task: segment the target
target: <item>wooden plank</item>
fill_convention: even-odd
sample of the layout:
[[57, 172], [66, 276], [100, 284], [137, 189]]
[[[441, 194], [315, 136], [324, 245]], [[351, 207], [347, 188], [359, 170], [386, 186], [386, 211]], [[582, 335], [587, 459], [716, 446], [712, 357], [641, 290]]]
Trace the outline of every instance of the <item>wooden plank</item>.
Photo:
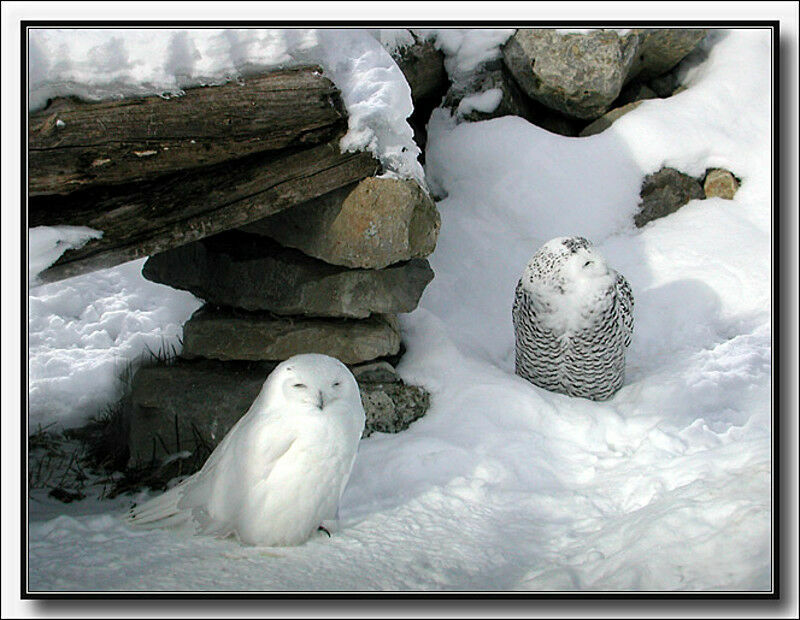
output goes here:
[[56, 99], [45, 109], [29, 116], [29, 195], [64, 194], [93, 186], [142, 181], [179, 170], [210, 165], [256, 153], [324, 142], [346, 127], [346, 115], [338, 92], [332, 82], [322, 76], [320, 67], [307, 66], [277, 71], [220, 86], [187, 89], [183, 96], [166, 99], [156, 96], [90, 103], [69, 99]]
[[40, 274], [42, 281], [54, 281], [157, 253], [213, 234], [249, 223], [375, 174], [380, 165], [368, 152], [342, 153], [338, 145], [341, 134], [328, 143], [307, 148], [260, 154], [199, 169], [175, 173], [150, 181], [74, 192], [66, 196], [52, 195], [29, 198], [29, 226], [54, 225], [82, 225], [103, 231], [103, 238], [91, 240], [81, 248], [67, 251], [55, 264]]

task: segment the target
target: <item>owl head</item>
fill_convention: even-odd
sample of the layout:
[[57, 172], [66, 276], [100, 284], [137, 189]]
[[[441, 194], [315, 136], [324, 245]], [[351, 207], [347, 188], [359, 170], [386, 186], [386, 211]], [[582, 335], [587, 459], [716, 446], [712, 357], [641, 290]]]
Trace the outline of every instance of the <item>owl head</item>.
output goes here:
[[357, 383], [351, 372], [341, 361], [323, 354], [312, 353], [296, 355], [280, 363], [270, 375], [263, 390], [271, 403], [278, 401], [287, 405], [298, 406], [304, 409], [310, 408], [325, 412], [338, 404], [360, 404], [360, 395]]
[[606, 286], [613, 280], [613, 275], [604, 258], [597, 252], [589, 241], [582, 237], [558, 237], [547, 242], [537, 251], [526, 266], [522, 279], [523, 286], [531, 292], [565, 295]]

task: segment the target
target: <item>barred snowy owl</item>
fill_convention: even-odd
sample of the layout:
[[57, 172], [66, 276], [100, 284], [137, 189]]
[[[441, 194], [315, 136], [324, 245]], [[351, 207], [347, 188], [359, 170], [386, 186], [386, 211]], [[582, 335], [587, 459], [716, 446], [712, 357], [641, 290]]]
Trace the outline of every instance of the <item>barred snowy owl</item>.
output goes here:
[[516, 374], [541, 387], [552, 391], [595, 400], [607, 400], [620, 388], [624, 380], [625, 349], [629, 345], [633, 328], [633, 299], [630, 287], [624, 277], [609, 267], [588, 241], [581, 237], [559, 237], [549, 241], [536, 252], [527, 265], [516, 289], [512, 313], [516, 342]]

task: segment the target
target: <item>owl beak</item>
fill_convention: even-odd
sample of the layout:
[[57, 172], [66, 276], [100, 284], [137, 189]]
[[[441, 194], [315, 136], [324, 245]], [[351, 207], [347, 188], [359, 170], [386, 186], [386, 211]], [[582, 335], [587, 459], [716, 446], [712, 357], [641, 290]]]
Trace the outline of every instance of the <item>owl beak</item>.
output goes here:
[[321, 389], [318, 393], [318, 399], [317, 406], [321, 411], [324, 407], [324, 397], [322, 392]]

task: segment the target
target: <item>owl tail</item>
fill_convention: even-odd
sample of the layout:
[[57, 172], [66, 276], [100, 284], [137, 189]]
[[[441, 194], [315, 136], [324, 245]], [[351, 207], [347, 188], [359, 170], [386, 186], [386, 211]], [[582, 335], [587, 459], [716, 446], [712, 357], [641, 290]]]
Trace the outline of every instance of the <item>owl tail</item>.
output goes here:
[[150, 529], [151, 528], [169, 527], [182, 524], [188, 520], [190, 513], [179, 508], [178, 504], [185, 489], [180, 485], [159, 496], [131, 509], [126, 519], [129, 524]]

